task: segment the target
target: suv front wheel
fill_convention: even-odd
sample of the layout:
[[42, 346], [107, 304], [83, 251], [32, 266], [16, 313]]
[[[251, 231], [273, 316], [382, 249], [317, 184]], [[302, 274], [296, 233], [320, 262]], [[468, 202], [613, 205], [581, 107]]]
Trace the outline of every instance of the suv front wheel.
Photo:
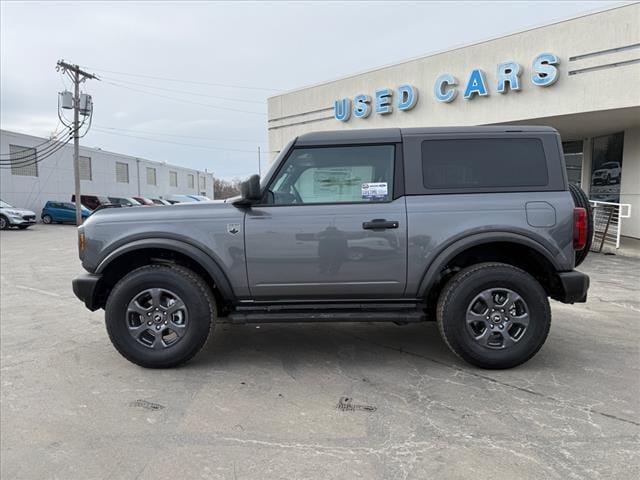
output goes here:
[[535, 355], [545, 342], [551, 323], [551, 312], [546, 292], [534, 278], [523, 270], [507, 264], [497, 263], [484, 263], [467, 267], [456, 274], [445, 286], [439, 298], [437, 309], [437, 319], [441, 335], [451, 350], [464, 360], [481, 368], [494, 369], [510, 368], [525, 362]]
[[141, 366], [149, 368], [169, 368], [186, 362], [196, 355], [207, 340], [215, 314], [215, 303], [210, 289], [201, 277], [187, 268], [171, 265], [147, 265], [132, 271], [119, 281], [109, 295], [105, 309], [105, 317], [108, 334], [115, 348], [127, 359]]

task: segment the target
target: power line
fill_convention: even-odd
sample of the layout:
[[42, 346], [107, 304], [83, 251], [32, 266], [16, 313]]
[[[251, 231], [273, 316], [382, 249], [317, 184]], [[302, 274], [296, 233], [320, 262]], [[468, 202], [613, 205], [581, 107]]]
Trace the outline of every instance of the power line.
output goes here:
[[26, 161], [30, 163], [18, 163], [4, 164], [0, 165], [0, 169], [8, 170], [9, 169], [29, 167], [36, 165], [40, 163], [51, 156], [59, 151], [67, 145], [75, 137], [70, 134], [69, 138], [57, 145], [52, 149], [50, 150], [44, 155], [38, 158], [36, 156], [34, 160]]
[[111, 80], [117, 82], [149, 88], [187, 95], [230, 101], [263, 105], [267, 102], [264, 100], [254, 100], [235, 98], [213, 95], [206, 94], [198, 92], [182, 91], [184, 90], [166, 88], [148, 84], [128, 81], [117, 78], [108, 77], [102, 76], [101, 79]]
[[257, 115], [266, 116], [266, 113], [260, 112], [237, 109], [229, 107], [225, 107], [197, 102], [185, 99], [181, 99], [179, 98], [139, 89], [116, 83], [108, 80], [104, 80], [103, 83], [144, 94], [150, 95], [175, 101], [182, 103], [186, 103], [216, 109]]
[[89, 67], [83, 67], [85, 68], [101, 72], [134, 77], [154, 79], [157, 80], [175, 82], [199, 85], [203, 85], [220, 87], [252, 90], [256, 90], [277, 92], [282, 90], [277, 89], [260, 87], [225, 84], [189, 80], [172, 78], [155, 76], [143, 74], [137, 74], [125, 72], [121, 72]]
[[73, 134], [69, 131], [64, 137], [42, 149], [38, 150], [34, 148], [31, 153], [21, 156], [8, 159], [0, 159], [0, 165], [17, 165], [31, 161], [38, 158], [38, 156], [44, 155], [58, 146], [60, 142], [66, 141]]
[[94, 126], [94, 130], [99, 132], [108, 134], [113, 135], [133, 138], [157, 142], [199, 148], [210, 150], [229, 151], [248, 153], [255, 153], [255, 150], [249, 150], [235, 149], [220, 147], [216, 147], [201, 145], [179, 142], [172, 141], [133, 135], [106, 130], [96, 126]]
[[54, 134], [48, 139], [32, 147], [25, 147], [24, 150], [17, 151], [6, 153], [0, 153], [0, 158], [17, 154], [30, 151], [35, 148], [36, 149], [48, 143], [55, 142], [60, 134], [61, 132], [57, 132], [59, 124], [54, 131]]
[[185, 138], [209, 141], [220, 141], [239, 142], [243, 142], [255, 144], [263, 144], [263, 141], [259, 141], [246, 139], [228, 138], [218, 138], [195, 136], [185, 135], [181, 135], [163, 132], [154, 132], [146, 130], [128, 129], [121, 128], [96, 125], [95, 128], [110, 130], [127, 132], [140, 133], [152, 135], [167, 136], [179, 138]]

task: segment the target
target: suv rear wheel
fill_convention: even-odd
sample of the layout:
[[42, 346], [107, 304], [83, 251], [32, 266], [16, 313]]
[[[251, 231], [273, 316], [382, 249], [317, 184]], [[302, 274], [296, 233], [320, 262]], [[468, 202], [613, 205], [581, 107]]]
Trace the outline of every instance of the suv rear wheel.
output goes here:
[[441, 335], [451, 350], [464, 360], [482, 368], [495, 369], [510, 368], [523, 363], [535, 355], [544, 343], [550, 329], [551, 317], [550, 307], [546, 293], [540, 284], [529, 274], [518, 268], [503, 263], [485, 263], [471, 266], [459, 272], [447, 283], [440, 296], [437, 308], [437, 319]]
[[196, 355], [207, 340], [215, 314], [215, 303], [210, 289], [201, 277], [185, 267], [164, 265], [148, 265], [129, 272], [111, 291], [105, 309], [105, 317], [108, 334], [115, 348], [127, 359], [141, 366], [151, 368], [169, 368], [186, 362]]

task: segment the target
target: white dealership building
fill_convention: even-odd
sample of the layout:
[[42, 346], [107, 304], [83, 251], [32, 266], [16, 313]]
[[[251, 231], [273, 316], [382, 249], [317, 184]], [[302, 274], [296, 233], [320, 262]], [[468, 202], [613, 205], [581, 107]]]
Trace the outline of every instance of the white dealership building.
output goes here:
[[[74, 192], [73, 157], [73, 142], [63, 145], [49, 142], [44, 138], [4, 130], [0, 130], [0, 156], [2, 163], [0, 174], [0, 198], [13, 206], [35, 211], [38, 216], [46, 200], [69, 202]], [[151, 198], [164, 198], [173, 194], [186, 194], [203, 195], [213, 199], [213, 173], [196, 170], [93, 148], [80, 146], [81, 194], [120, 197], [141, 196]]]
[[291, 139], [308, 131], [387, 127], [414, 127], [513, 124], [549, 125], [558, 129], [562, 136], [569, 180], [582, 186], [592, 200], [624, 204], [619, 210], [623, 217], [630, 211], [630, 217], [621, 219], [621, 234], [640, 239], [640, 4], [636, 3], [593, 13], [504, 36], [439, 52], [274, 96], [268, 100], [268, 126], [270, 151], [279, 151]]

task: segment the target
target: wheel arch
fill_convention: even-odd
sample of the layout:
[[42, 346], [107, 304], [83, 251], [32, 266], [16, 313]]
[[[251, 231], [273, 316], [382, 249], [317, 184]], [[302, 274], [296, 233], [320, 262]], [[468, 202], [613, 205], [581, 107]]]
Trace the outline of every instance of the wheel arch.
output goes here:
[[547, 292], [552, 297], [560, 292], [556, 272], [562, 270], [561, 266], [554, 257], [552, 252], [539, 242], [521, 234], [509, 232], [486, 232], [474, 234], [456, 240], [443, 249], [435, 258], [424, 272], [418, 291], [418, 297], [424, 298], [436, 296], [448, 278], [456, 271], [472, 264], [490, 261], [495, 261], [513, 265], [529, 272], [540, 281]]
[[235, 295], [231, 284], [225, 273], [216, 261], [209, 255], [198, 247], [176, 239], [158, 238], [147, 238], [133, 241], [120, 246], [109, 253], [101, 260], [96, 268], [95, 273], [101, 275], [101, 279], [98, 293], [100, 306], [103, 306], [110, 291], [120, 278], [130, 271], [142, 265], [156, 263], [178, 264], [186, 267], [198, 273], [211, 287], [216, 299], [221, 305], [235, 301]]

